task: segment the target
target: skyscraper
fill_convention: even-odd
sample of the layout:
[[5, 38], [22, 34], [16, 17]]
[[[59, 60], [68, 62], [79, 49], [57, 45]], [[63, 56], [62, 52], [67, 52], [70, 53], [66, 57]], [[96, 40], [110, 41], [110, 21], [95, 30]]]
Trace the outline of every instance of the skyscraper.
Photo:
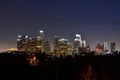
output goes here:
[[42, 30], [40, 30], [40, 36], [43, 40], [44, 38], [44, 31]]
[[107, 53], [108, 51], [108, 43], [106, 42], [104, 42], [104, 52]]
[[45, 48], [45, 53], [48, 54], [50, 54], [51, 50], [50, 45], [48, 41], [45, 42], [45, 46], [44, 50]]
[[42, 40], [40, 36], [37, 36], [35, 40], [35, 43], [36, 53], [39, 52], [37, 53], [42, 52], [42, 48], [41, 43]]
[[116, 46], [115, 42], [111, 42], [111, 52], [114, 52], [116, 50]]
[[63, 38], [59, 40], [59, 45], [60, 53], [62, 54], [66, 54], [68, 49], [67, 42], [68, 44], [68, 39], [63, 39]]
[[42, 30], [40, 30], [40, 34], [41, 40], [42, 52], [44, 52], [44, 46], [45, 48], [44, 43], [44, 31]]
[[18, 51], [26, 51], [27, 50], [27, 46], [28, 42], [27, 44], [28, 40], [28, 36], [26, 35], [21, 35], [23, 36], [19, 35], [17, 39], [17, 45]]
[[81, 50], [82, 46], [82, 44], [81, 35], [77, 34], [76, 35], [76, 36], [74, 40], [74, 50], [75, 54], [79, 54]]
[[104, 51], [108, 50], [108, 43], [106, 42], [104, 42]]
[[53, 51], [55, 54], [59, 54], [59, 39], [57, 35], [55, 35], [54, 38], [54, 47]]
[[97, 55], [103, 55], [104, 51], [104, 45], [101, 43], [97, 42], [96, 45], [96, 50], [95, 50]]
[[55, 35], [54, 38], [54, 48], [58, 48], [59, 46], [59, 39], [57, 35]]
[[82, 47], [84, 47], [85, 49], [86, 45], [86, 41], [84, 39], [82, 42]]
[[35, 46], [36, 46], [35, 43], [35, 39], [31, 38], [30, 39], [29, 37], [28, 42], [27, 52], [34, 53], [36, 51]]
[[82, 47], [82, 42], [81, 35], [80, 34], [76, 34], [76, 38], [74, 39], [78, 39], [80, 43], [80, 47]]
[[22, 36], [20, 35], [18, 35], [17, 40], [17, 48], [19, 52], [22, 47]]

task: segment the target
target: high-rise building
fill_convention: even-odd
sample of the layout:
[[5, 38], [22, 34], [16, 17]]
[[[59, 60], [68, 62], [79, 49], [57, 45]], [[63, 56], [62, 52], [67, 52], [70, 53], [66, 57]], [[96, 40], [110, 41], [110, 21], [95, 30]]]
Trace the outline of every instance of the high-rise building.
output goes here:
[[51, 50], [50, 45], [48, 41], [46, 41], [45, 44], [45, 52], [46, 54], [50, 54]]
[[44, 31], [42, 30], [40, 30], [40, 34], [41, 40], [42, 52], [44, 52], [44, 46], [45, 48], [44, 43], [45, 45], [44, 38]]
[[59, 39], [57, 35], [55, 35], [54, 38], [54, 48], [53, 52], [56, 54], [59, 54]]
[[69, 48], [67, 48], [68, 46], [67, 47], [68, 39], [61, 39], [60, 38], [59, 43], [60, 54], [66, 54], [67, 53], [67, 49]]
[[67, 50], [67, 55], [72, 55], [72, 43], [68, 42], [70, 43], [67, 43], [68, 48], [67, 46], [68, 49]]
[[84, 39], [82, 42], [82, 47], [86, 48], [86, 41]]
[[111, 52], [114, 52], [116, 50], [116, 46], [115, 42], [111, 42]]
[[35, 45], [36, 53], [38, 53], [42, 52], [42, 47], [41, 42], [42, 40], [40, 36], [37, 36], [35, 40]]
[[45, 48], [45, 53], [48, 54], [52, 53], [51, 52], [50, 44], [47, 40], [45, 43], [45, 46], [44, 50]]
[[97, 55], [103, 55], [104, 51], [104, 45], [101, 43], [97, 42], [96, 45], [96, 50], [95, 50]]
[[19, 35], [17, 41], [17, 45], [18, 51], [26, 51], [27, 50], [27, 46], [28, 42], [27, 44], [28, 38], [28, 36], [26, 35], [21, 35], [23, 36]]
[[78, 54], [79, 53], [80, 43], [79, 39], [74, 39], [74, 50], [75, 54]]
[[80, 47], [82, 47], [82, 39], [80, 34], [76, 34], [76, 38], [74, 39], [78, 39], [80, 43]]
[[75, 54], [79, 54], [81, 50], [83, 43], [82, 45], [81, 35], [77, 34], [76, 33], [76, 38], [74, 40], [74, 52]]
[[104, 52], [107, 53], [108, 51], [108, 43], [106, 42], [104, 42]]
[[44, 31], [42, 30], [40, 30], [40, 36], [43, 40], [44, 38]]
[[17, 40], [17, 47], [18, 51], [20, 51], [22, 47], [22, 36], [20, 35], [18, 35]]
[[59, 47], [59, 39], [57, 35], [55, 35], [54, 38], [54, 48]]
[[35, 46], [35, 39], [31, 38], [30, 39], [29, 37], [28, 42], [27, 52], [34, 53], [36, 51]]
[[90, 51], [90, 47], [87, 43], [86, 48], [86, 53], [89, 53]]

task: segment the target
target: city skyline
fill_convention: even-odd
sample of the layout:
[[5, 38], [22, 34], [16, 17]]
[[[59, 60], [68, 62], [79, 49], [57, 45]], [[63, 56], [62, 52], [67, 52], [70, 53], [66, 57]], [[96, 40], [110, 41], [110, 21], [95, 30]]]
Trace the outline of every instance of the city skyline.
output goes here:
[[90, 0], [82, 1], [71, 1], [73, 0], [69, 1], [66, 0], [62, 1], [58, 1], [40, 0], [42, 1], [34, 0], [10, 0], [12, 1], [6, 0], [1, 0], [0, 3], [0, 30], [0, 34], [1, 38], [0, 43], [0, 51], [6, 50], [8, 48], [12, 47], [16, 47], [16, 36], [20, 34], [26, 34], [29, 36], [33, 37], [39, 35], [39, 30], [44, 30], [45, 32], [46, 40], [51, 42], [52, 44], [53, 36], [57, 35], [62, 38], [66, 38], [70, 40], [72, 43], [76, 33], [80, 34], [82, 37], [82, 39], [84, 39], [90, 44], [91, 48], [95, 48], [96, 42], [102, 42], [100, 43], [107, 42], [115, 42], [116, 44], [116, 49], [119, 50], [120, 48], [120, 40], [119, 36], [120, 32], [120, 13], [119, 9], [120, 7], [119, 3], [120, 1], [118, 0], [100, 0], [96, 1], [94, 0], [88, 1]]

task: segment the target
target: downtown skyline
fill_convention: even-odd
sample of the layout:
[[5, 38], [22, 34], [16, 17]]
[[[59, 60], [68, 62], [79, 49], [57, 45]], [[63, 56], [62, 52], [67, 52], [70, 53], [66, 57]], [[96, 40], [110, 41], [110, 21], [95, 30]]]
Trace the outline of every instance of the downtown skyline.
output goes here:
[[6, 0], [1, 0], [0, 3], [0, 38], [1, 36], [0, 45], [0, 51], [5, 50], [8, 48], [12, 47], [16, 47], [16, 39], [17, 35], [21, 34], [25, 34], [32, 37], [40, 35], [39, 34], [39, 30], [44, 30], [45, 32], [45, 36], [46, 40], [50, 42], [52, 45], [53, 41], [53, 35], [57, 35], [61, 38], [65, 38], [69, 39], [70, 43], [71, 41], [72, 43], [76, 33], [80, 34], [84, 40], [85, 39], [89, 44], [91, 48], [95, 48], [96, 42], [102, 42], [100, 43], [107, 42], [115, 42], [116, 44], [116, 49], [119, 50], [120, 48], [120, 40], [119, 36], [120, 32], [120, 14], [119, 7], [120, 9], [119, 0], [102, 0], [94, 1], [96, 0], [88, 1], [81, 1], [83, 0], [78, 1], [74, 0], [75, 1], [70, 1], [64, 0], [66, 1], [43, 0], [37, 1], [39, 0], [10, 0], [12, 1]]

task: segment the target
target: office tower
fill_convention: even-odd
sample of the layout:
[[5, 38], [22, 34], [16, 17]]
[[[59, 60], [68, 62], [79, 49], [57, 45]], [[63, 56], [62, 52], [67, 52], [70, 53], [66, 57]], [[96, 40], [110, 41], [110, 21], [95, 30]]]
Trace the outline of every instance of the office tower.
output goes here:
[[67, 53], [67, 49], [69, 48], [67, 48], [68, 46], [67, 47], [68, 39], [61, 39], [60, 38], [59, 43], [60, 54], [66, 54]]
[[51, 51], [50, 44], [47, 40], [45, 43], [45, 52], [46, 54], [50, 54]]
[[35, 39], [31, 38], [29, 38], [28, 41], [28, 45], [27, 52], [34, 53], [35, 51]]
[[40, 36], [37, 36], [35, 40], [35, 45], [36, 53], [41, 53], [42, 52], [42, 48], [41, 43], [42, 40]]
[[89, 53], [90, 51], [90, 47], [87, 43], [86, 48], [86, 53]]
[[108, 43], [106, 42], [104, 42], [104, 52], [107, 53], [108, 51]]
[[67, 47], [68, 45], [67, 50], [67, 55], [72, 55], [72, 43], [68, 42], [70, 43], [67, 43]]
[[44, 43], [44, 31], [42, 30], [40, 30], [40, 34], [41, 40], [42, 52], [44, 52], [44, 46], [45, 48]]
[[55, 35], [54, 38], [54, 48], [53, 52], [56, 54], [59, 54], [59, 39], [57, 35]]
[[28, 42], [27, 44], [28, 38], [28, 36], [27, 35], [23, 35], [22, 38], [22, 47], [23, 51], [26, 51], [27, 50], [27, 46]]
[[79, 53], [80, 43], [78, 39], [74, 39], [74, 50], [75, 54], [78, 54]]
[[108, 50], [108, 43], [106, 42], [104, 42], [104, 50]]
[[76, 38], [74, 39], [78, 39], [78, 40], [80, 43], [80, 47], [82, 47], [82, 42], [81, 35], [80, 34], [76, 34]]
[[85, 40], [83, 40], [82, 43], [82, 47], [80, 53], [82, 53], [82, 54], [87, 52], [87, 45]]
[[40, 30], [40, 36], [43, 40], [44, 38], [44, 31], [42, 30]]
[[54, 38], [54, 48], [59, 47], [59, 39], [57, 35], [55, 35]]
[[18, 35], [17, 40], [17, 47], [18, 51], [20, 51], [22, 47], [22, 36], [20, 35]]
[[114, 52], [116, 50], [116, 46], [115, 42], [111, 42], [111, 52]]
[[17, 45], [18, 51], [27, 51], [27, 45], [28, 43], [27, 44], [28, 38], [28, 36], [26, 35], [21, 35], [23, 36], [19, 35], [17, 41]]
[[96, 54], [99, 55], [103, 55], [104, 51], [104, 45], [101, 43], [97, 42], [96, 45]]
[[86, 48], [86, 41], [84, 39], [82, 42], [82, 47]]
[[82, 35], [76, 34], [76, 38], [74, 40], [74, 50], [75, 54], [79, 54], [81, 50], [82, 46], [82, 43], [81, 36]]

